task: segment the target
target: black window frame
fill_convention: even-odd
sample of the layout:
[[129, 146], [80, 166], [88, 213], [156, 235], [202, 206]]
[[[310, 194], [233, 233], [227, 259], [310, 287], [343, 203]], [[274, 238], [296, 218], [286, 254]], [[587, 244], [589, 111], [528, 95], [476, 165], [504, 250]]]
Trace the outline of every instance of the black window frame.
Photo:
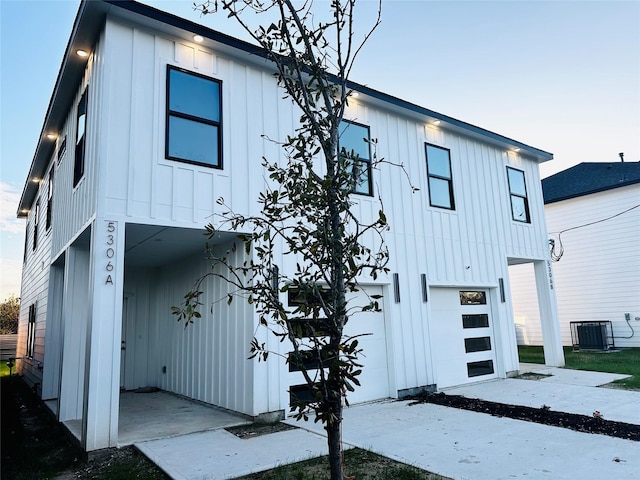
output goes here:
[[[73, 182], [73, 187], [76, 187], [84, 176], [85, 170], [86, 142], [88, 118], [88, 87], [86, 87], [78, 103], [76, 119], [76, 139], [74, 165]], [[80, 120], [84, 115], [82, 135], [80, 135], [79, 129], [80, 125]]]
[[[526, 176], [524, 171], [513, 167], [507, 166], [507, 178], [510, 196], [510, 204], [512, 216], [512, 220], [521, 223], [531, 224], [531, 218], [529, 205], [528, 198], [528, 193], [526, 181]], [[524, 186], [524, 196], [521, 194], [513, 191], [511, 183], [511, 177], [509, 172], [510, 170], [522, 174], [522, 182]], [[514, 209], [514, 205], [513, 201], [514, 197], [523, 200], [525, 209], [524, 213], [526, 218], [525, 220], [520, 219], [516, 214]]]
[[34, 213], [34, 217], [33, 240], [32, 249], [34, 252], [37, 248], [39, 233], [40, 199], [39, 197], [35, 204]]
[[48, 180], [47, 200], [46, 213], [46, 222], [45, 227], [48, 232], [51, 228], [52, 224], [53, 202], [54, 179], [55, 171], [54, 166], [52, 166], [49, 173]]
[[[355, 190], [358, 183], [356, 177], [361, 174], [358, 172], [365, 171], [360, 168], [352, 168], [351, 173], [352, 179], [351, 177], [352, 186], [351, 193], [354, 194], [373, 197], [372, 170], [371, 165], [372, 161], [371, 148], [371, 137], [370, 126], [352, 120], [342, 119], [339, 129], [340, 133], [342, 130], [342, 123], [365, 128], [367, 132], [367, 142], [368, 158], [364, 158], [358, 155], [357, 159], [354, 159], [354, 164], [362, 165], [366, 165], [367, 179], [367, 192], [362, 192]], [[355, 149], [347, 150], [348, 146], [341, 145], [339, 141], [338, 151], [340, 156], [347, 159], [349, 155]], [[343, 149], [344, 151], [346, 155], [343, 155]]]
[[[451, 149], [425, 142], [425, 155], [427, 171], [427, 183], [429, 195], [429, 202], [431, 207], [454, 211], [456, 210], [455, 199], [453, 185], [453, 176], [451, 160]], [[437, 174], [431, 172], [429, 166], [429, 151], [430, 147], [448, 152], [447, 153], [449, 164], [449, 177], [447, 177]], [[432, 178], [437, 180], [446, 181], [448, 184], [449, 197], [450, 207], [437, 204], [435, 204], [432, 195], [431, 180]]]
[[28, 322], [26, 351], [25, 354], [27, 358], [33, 358], [34, 354], [35, 341], [36, 311], [36, 304], [32, 303], [29, 307]]
[[[175, 161], [211, 168], [219, 169], [223, 169], [223, 132], [222, 134], [223, 122], [222, 91], [223, 85], [222, 80], [184, 69], [173, 65], [167, 64], [166, 77], [166, 104], [165, 127], [165, 159]], [[213, 82], [218, 84], [218, 106], [219, 110], [218, 115], [219, 121], [215, 121], [193, 115], [175, 110], [171, 110], [170, 106], [171, 90], [171, 72], [172, 70]], [[170, 120], [172, 117], [179, 118], [211, 126], [217, 127], [217, 165], [190, 159], [170, 155]]]

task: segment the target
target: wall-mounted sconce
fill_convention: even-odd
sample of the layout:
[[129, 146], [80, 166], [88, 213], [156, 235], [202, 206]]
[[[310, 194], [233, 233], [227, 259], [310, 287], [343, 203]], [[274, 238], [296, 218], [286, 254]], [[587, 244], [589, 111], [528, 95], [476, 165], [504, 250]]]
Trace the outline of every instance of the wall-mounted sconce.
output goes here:
[[393, 273], [393, 281], [394, 297], [395, 303], [400, 303], [400, 299], [399, 278], [399, 274], [397, 273]]
[[270, 280], [271, 284], [271, 289], [274, 295], [278, 296], [279, 286], [279, 269], [277, 265], [274, 265], [271, 270], [271, 276]]
[[426, 274], [421, 274], [421, 284], [422, 292], [423, 302], [428, 302], [428, 287], [427, 283]]

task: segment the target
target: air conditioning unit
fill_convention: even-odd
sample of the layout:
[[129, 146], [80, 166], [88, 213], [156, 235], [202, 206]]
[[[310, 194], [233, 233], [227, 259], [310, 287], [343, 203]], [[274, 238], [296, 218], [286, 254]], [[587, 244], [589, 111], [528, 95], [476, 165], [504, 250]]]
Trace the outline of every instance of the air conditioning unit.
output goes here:
[[572, 342], [574, 349], [587, 350], [608, 350], [614, 346], [613, 342], [613, 338], [610, 321], [586, 321], [584, 322], [571, 322], [571, 330]]

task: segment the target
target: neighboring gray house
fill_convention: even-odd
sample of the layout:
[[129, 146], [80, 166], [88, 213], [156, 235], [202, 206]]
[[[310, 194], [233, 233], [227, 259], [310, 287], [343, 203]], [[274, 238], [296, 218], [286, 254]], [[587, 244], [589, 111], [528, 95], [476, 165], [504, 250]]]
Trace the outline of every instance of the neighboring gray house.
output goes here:
[[[565, 346], [572, 345], [570, 322], [595, 321], [611, 321], [613, 340], [616, 347], [640, 347], [640, 162], [589, 163], [585, 162], [542, 180], [542, 184], [549, 237], [555, 242], [554, 253], [562, 258], [553, 263], [553, 268], [562, 339]], [[528, 265], [509, 267], [518, 345], [542, 345], [541, 327], [535, 298], [529, 296], [531, 277]]]

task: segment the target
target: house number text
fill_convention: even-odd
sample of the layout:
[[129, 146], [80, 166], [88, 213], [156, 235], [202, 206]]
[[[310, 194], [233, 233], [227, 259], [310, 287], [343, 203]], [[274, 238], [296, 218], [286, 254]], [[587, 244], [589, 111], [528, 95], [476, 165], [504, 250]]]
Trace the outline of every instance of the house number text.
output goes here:
[[553, 276], [551, 262], [549, 261], [547, 261], [548, 272], [550, 289], [552, 290], [554, 289]]
[[114, 270], [113, 259], [115, 255], [115, 242], [116, 226], [115, 222], [109, 221], [108, 220], [106, 229], [107, 229], [106, 241], [105, 250], [107, 261], [105, 268], [106, 274], [106, 279], [105, 284], [110, 285], [114, 284], [112, 276]]

